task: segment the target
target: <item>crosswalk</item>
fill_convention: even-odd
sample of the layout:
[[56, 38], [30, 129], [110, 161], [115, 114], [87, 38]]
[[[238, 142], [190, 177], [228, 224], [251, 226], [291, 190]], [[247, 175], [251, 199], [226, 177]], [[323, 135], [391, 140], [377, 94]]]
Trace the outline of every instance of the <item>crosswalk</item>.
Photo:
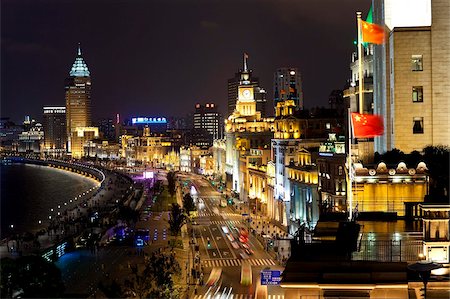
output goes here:
[[[257, 298], [252, 295], [246, 294], [230, 294], [230, 299], [250, 299]], [[201, 299], [214, 298], [213, 296], [209, 295], [196, 295], [192, 298], [197, 299]], [[284, 295], [269, 295], [268, 294], [267, 299], [284, 299]]]
[[[206, 267], [234, 267], [241, 266], [242, 264], [242, 260], [240, 259], [217, 259], [213, 260], [204, 260], [202, 264]], [[245, 261], [247, 261], [253, 266], [266, 266], [275, 265], [275, 261], [271, 259], [248, 259]]]
[[242, 222], [239, 220], [224, 220], [220, 221], [209, 221], [209, 223], [218, 225], [235, 224], [239, 224]]
[[209, 212], [204, 212], [200, 211], [198, 214], [198, 217], [204, 217], [219, 216], [236, 217], [242, 217], [241, 214], [233, 213], [226, 213], [228, 212], [218, 214]]

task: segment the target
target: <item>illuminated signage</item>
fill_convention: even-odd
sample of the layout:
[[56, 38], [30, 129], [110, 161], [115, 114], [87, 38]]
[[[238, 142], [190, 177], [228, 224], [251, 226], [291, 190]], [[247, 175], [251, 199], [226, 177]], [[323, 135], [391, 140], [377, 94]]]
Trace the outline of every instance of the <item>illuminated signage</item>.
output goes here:
[[134, 117], [136, 118], [132, 118], [132, 124], [166, 124], [167, 122], [166, 118], [164, 117]]

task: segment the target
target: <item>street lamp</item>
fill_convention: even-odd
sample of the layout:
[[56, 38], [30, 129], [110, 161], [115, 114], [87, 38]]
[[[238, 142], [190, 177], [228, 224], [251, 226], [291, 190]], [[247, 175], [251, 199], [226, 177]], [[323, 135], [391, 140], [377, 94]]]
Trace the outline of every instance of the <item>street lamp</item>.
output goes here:
[[416, 272], [420, 275], [419, 276], [423, 282], [424, 286], [424, 298], [426, 298], [426, 292], [427, 284], [431, 275], [431, 271], [437, 269], [441, 268], [444, 266], [438, 263], [435, 263], [429, 260], [422, 260], [420, 261], [410, 265], [408, 265], [408, 269]]

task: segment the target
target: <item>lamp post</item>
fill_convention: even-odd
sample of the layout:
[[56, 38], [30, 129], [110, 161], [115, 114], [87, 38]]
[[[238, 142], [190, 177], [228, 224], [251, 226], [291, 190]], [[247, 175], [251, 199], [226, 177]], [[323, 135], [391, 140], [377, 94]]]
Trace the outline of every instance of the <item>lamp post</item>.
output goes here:
[[433, 261], [427, 260], [422, 260], [420, 261], [410, 265], [408, 265], [408, 269], [417, 272], [424, 285], [424, 298], [426, 298], [426, 292], [427, 284], [430, 278], [432, 269], [433, 270], [438, 269], [443, 267], [441, 264], [432, 262]]

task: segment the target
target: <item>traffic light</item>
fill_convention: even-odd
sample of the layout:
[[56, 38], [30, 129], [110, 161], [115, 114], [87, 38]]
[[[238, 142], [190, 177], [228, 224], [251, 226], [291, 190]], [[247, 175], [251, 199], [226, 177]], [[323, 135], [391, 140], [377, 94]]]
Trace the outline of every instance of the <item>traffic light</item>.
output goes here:
[[207, 243], [207, 247], [210, 248], [211, 246], [210, 240], [208, 240]]

